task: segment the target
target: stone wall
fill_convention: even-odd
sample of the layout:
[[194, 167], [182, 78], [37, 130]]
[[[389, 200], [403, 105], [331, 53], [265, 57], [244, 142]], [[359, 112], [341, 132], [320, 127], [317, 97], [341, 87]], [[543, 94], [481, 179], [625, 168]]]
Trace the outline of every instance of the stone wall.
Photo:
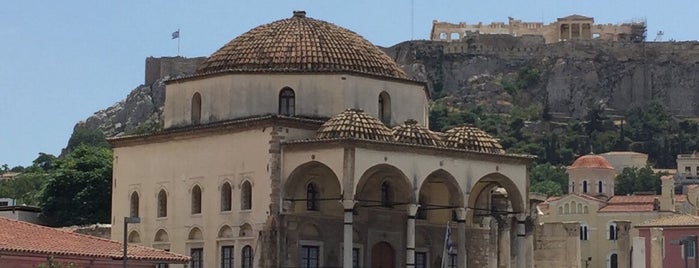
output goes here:
[[535, 228], [534, 255], [534, 268], [581, 268], [581, 263], [579, 232], [579, 222], [558, 222], [556, 223], [544, 223], [539, 225]]
[[189, 58], [178, 56], [176, 57], [162, 57], [158, 58], [154, 57], [147, 57], [145, 63], [145, 85], [151, 85], [158, 80], [163, 78], [166, 76], [175, 76], [194, 73], [200, 64], [208, 58], [202, 57]]

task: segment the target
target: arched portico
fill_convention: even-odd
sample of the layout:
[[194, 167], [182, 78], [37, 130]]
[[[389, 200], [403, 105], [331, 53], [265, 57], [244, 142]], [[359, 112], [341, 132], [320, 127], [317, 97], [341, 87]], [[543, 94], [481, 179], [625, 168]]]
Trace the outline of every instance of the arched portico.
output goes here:
[[378, 164], [366, 170], [362, 175], [355, 189], [355, 199], [361, 207], [385, 207], [389, 208], [395, 206], [406, 205], [415, 200], [412, 185], [403, 172], [396, 167], [388, 164]]
[[312, 211], [324, 214], [334, 215], [340, 217], [342, 214], [342, 205], [338, 202], [341, 198], [342, 191], [340, 182], [336, 174], [326, 165], [317, 161], [312, 161], [303, 164], [295, 168], [286, 181], [284, 188], [284, 210], [287, 212], [300, 213]]
[[[473, 258], [484, 258], [489, 257], [497, 260], [497, 266], [516, 263], [516, 267], [524, 267], [527, 248], [526, 237], [531, 234], [526, 233], [526, 217], [528, 213], [528, 194], [518, 187], [514, 180], [499, 172], [495, 172], [486, 175], [479, 179], [472, 188], [468, 199], [466, 221], [473, 226], [482, 230], [488, 230], [488, 236], [492, 242], [487, 244], [494, 245], [489, 249], [495, 252], [489, 256], [473, 256]], [[512, 256], [516, 256], [516, 262], [511, 261]], [[512, 234], [514, 228], [515, 235]]]
[[448, 172], [442, 169], [439, 169], [429, 174], [422, 182], [419, 189], [418, 199], [419, 209], [416, 218], [425, 220], [429, 223], [443, 225], [454, 219], [455, 208], [460, 208], [464, 207], [464, 201], [463, 194], [455, 178]]

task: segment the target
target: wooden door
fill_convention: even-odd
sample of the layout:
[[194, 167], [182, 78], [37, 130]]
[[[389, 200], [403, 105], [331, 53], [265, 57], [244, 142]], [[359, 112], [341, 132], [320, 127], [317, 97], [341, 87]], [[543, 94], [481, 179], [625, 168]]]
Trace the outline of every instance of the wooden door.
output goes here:
[[388, 243], [383, 241], [375, 244], [372, 248], [372, 268], [395, 268], [394, 259], [395, 259], [393, 247]]

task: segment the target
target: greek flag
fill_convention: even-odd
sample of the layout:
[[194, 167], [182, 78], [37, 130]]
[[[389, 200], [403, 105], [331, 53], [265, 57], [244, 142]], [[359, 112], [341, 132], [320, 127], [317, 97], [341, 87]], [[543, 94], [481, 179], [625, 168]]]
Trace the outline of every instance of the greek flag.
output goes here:
[[176, 39], [179, 38], [180, 32], [179, 28], [178, 30], [172, 33], [172, 39]]
[[451, 255], [452, 254], [454, 254], [454, 248], [453, 241], [451, 237], [452, 233], [450, 226], [450, 225], [448, 222], [445, 237], [445, 244], [446, 252]]

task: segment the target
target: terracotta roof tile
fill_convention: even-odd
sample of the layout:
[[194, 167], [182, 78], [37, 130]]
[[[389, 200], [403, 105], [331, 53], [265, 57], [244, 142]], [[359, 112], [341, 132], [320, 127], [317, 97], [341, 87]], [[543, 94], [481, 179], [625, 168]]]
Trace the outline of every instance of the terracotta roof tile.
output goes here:
[[582, 156], [575, 160], [573, 164], [568, 169], [587, 168], [592, 168], [607, 169], [614, 170], [614, 167], [603, 157], [599, 155], [590, 154]]
[[699, 217], [697, 216], [685, 214], [674, 214], [667, 216], [648, 220], [640, 224], [636, 225], [636, 227], [654, 227], [685, 226], [699, 226]]
[[407, 120], [404, 124], [396, 126], [392, 130], [394, 138], [396, 142], [404, 143], [425, 145], [436, 146], [442, 146], [442, 141], [440, 136], [431, 131], [425, 126], [418, 125], [416, 120]]
[[598, 212], [647, 212], [654, 211], [654, 205], [652, 204], [610, 204], [606, 206], [605, 206], [598, 210]]
[[[110, 259], [122, 259], [123, 243], [97, 237], [79, 234], [64, 230], [51, 228], [0, 217], [0, 252], [10, 252], [64, 256], [77, 256]], [[176, 263], [185, 263], [189, 261], [190, 257], [156, 249], [135, 245], [128, 245], [128, 258], [134, 260]]]
[[343, 112], [332, 117], [321, 126], [317, 132], [316, 138], [321, 139], [346, 138], [352, 138], [390, 142], [393, 141], [392, 131], [376, 118], [364, 112], [360, 109], [348, 109]]
[[445, 147], [452, 147], [475, 151], [503, 154], [506, 153], [499, 142], [489, 134], [482, 130], [473, 126], [468, 125], [464, 125], [447, 130], [443, 139]]
[[620, 195], [618, 196], [614, 196], [610, 199], [608, 201], [609, 204], [652, 204], [656, 201], [654, 200], [661, 197], [657, 195], [630, 195], [626, 196]]
[[198, 69], [199, 74], [215, 73], [231, 71], [254, 72], [353, 72], [402, 79], [408, 79], [406, 75], [394, 61], [380, 49], [359, 35], [351, 31], [327, 22], [306, 17], [304, 11], [295, 11], [293, 17], [258, 26], [232, 40], [210, 56]]

